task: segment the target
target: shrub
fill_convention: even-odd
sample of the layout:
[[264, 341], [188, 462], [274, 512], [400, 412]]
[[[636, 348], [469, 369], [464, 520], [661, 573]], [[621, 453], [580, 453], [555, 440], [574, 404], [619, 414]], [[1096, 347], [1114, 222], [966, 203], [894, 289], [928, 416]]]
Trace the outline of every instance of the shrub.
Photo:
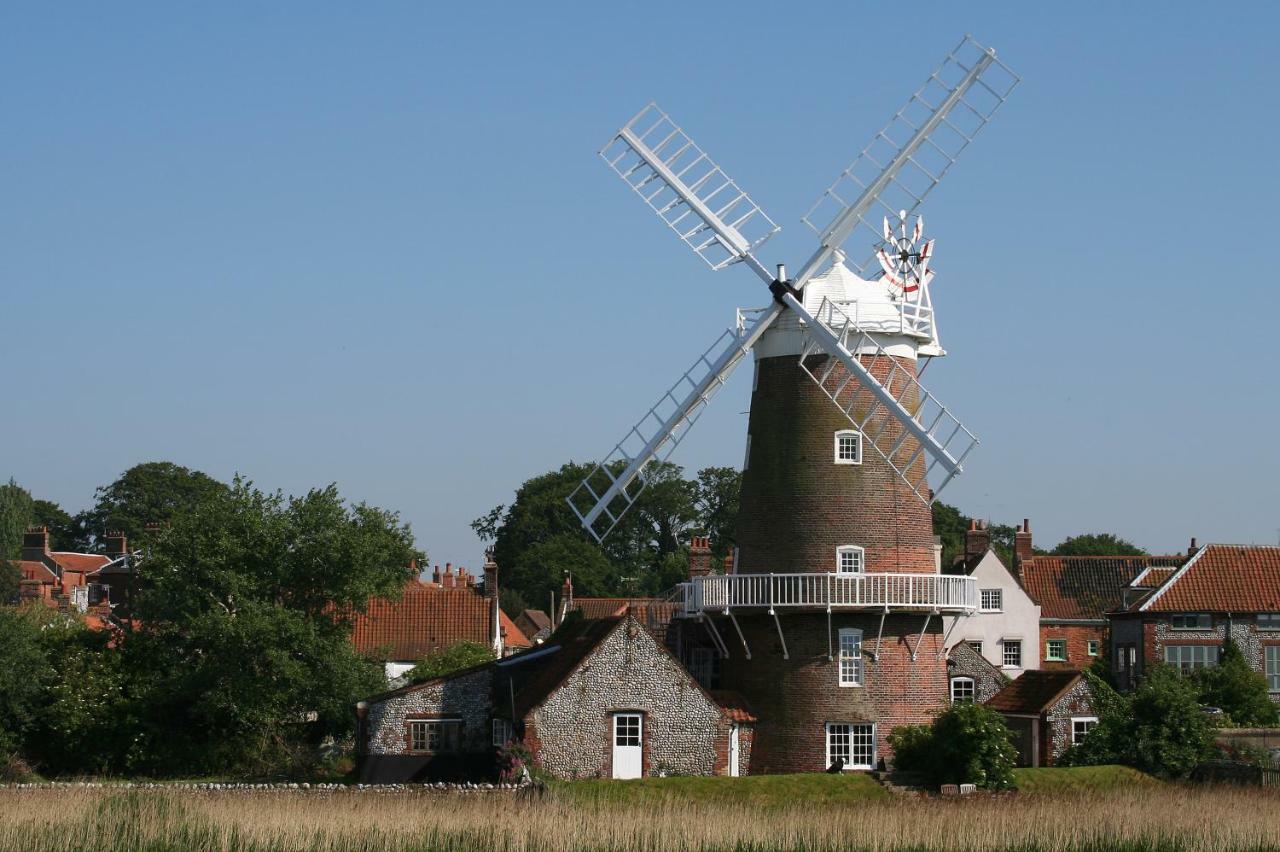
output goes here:
[[410, 683], [419, 683], [441, 677], [466, 668], [494, 660], [494, 653], [488, 646], [478, 643], [464, 640], [430, 652], [405, 675]]
[[933, 784], [972, 783], [987, 789], [1012, 789], [1015, 785], [1013, 770], [1016, 764], [1017, 754], [1011, 742], [1010, 733], [999, 713], [979, 704], [955, 704], [938, 715], [931, 726], [904, 726], [896, 729], [889, 738], [895, 754], [895, 763], [904, 770], [923, 772]]
[[1277, 707], [1270, 699], [1266, 679], [1251, 667], [1234, 641], [1228, 638], [1222, 650], [1218, 665], [1198, 670], [1192, 678], [1198, 689], [1201, 703], [1222, 709], [1234, 724], [1243, 727], [1261, 727], [1275, 724], [1277, 720]]

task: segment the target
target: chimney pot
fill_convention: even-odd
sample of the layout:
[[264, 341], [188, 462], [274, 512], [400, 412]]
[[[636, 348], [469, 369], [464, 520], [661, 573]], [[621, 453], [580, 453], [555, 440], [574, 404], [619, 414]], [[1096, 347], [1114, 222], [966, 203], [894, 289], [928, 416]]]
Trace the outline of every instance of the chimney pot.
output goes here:
[[990, 545], [990, 534], [986, 527], [986, 523], [971, 520], [970, 530], [965, 535], [965, 549], [964, 553], [966, 561], [979, 558], [986, 553]]
[[711, 554], [709, 544], [709, 538], [701, 536], [692, 536], [688, 560], [688, 570], [690, 579], [711, 574]]

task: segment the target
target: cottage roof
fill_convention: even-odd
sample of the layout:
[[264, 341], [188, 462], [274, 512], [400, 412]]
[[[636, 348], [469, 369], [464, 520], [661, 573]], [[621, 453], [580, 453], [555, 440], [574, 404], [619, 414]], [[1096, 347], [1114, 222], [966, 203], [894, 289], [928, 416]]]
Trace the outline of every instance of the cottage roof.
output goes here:
[[1079, 671], [1047, 670], [1029, 670], [1007, 685], [985, 702], [988, 707], [1002, 713], [1038, 715], [1051, 707], [1082, 678]]
[[[444, 587], [414, 579], [406, 584], [398, 601], [378, 597], [369, 601], [366, 612], [355, 616], [351, 638], [357, 650], [363, 653], [387, 652], [390, 659], [404, 661], [418, 660], [430, 652], [464, 640], [488, 646], [491, 641], [493, 601], [471, 586]], [[509, 618], [500, 612], [499, 625], [506, 630], [506, 642], [515, 647], [527, 647], [529, 642]]]
[[573, 620], [565, 623], [541, 646], [536, 649], [504, 659], [495, 665], [499, 678], [499, 695], [505, 692], [514, 703], [515, 718], [520, 718], [539, 705], [572, 674], [597, 646], [625, 620], [620, 616], [610, 618]]
[[44, 562], [33, 560], [20, 560], [16, 563], [24, 579], [44, 583], [53, 583], [57, 581], [57, 576]]
[[1211, 544], [1203, 547], [1179, 570], [1174, 572], [1161, 586], [1129, 609], [1143, 612], [1178, 612], [1201, 611], [1241, 613], [1280, 612], [1280, 547]]
[[71, 552], [59, 552], [55, 551], [48, 554], [63, 570], [86, 573], [95, 571], [110, 563], [112, 559], [106, 555]]
[[1182, 563], [1184, 556], [1048, 556], [1038, 555], [1021, 563], [1020, 570], [1022, 587], [1041, 608], [1041, 618], [1048, 620], [1102, 620], [1105, 613], [1120, 606], [1123, 601], [1123, 590], [1143, 571], [1152, 567], [1176, 567]]
[[535, 630], [539, 630], [546, 629], [551, 627], [550, 619], [547, 613], [538, 609], [524, 609], [521, 614], [526, 619], [534, 626]]
[[568, 611], [580, 611], [586, 619], [617, 618], [631, 613], [661, 644], [665, 639], [665, 633], [678, 608], [678, 604], [654, 597], [575, 597], [569, 601]]
[[720, 706], [728, 720], [734, 722], [757, 722], [758, 718], [751, 709], [745, 697], [738, 692], [726, 690], [710, 690], [709, 693], [715, 702]]

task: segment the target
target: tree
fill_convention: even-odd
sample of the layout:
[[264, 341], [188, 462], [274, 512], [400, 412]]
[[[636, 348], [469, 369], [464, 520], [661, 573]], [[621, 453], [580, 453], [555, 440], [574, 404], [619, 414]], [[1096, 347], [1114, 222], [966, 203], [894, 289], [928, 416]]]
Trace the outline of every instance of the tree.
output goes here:
[[42, 628], [52, 612], [43, 607], [17, 607], [0, 606], [0, 682], [0, 759], [23, 748], [28, 734], [39, 716], [40, 702], [49, 677], [47, 650], [41, 641]]
[[460, 670], [492, 661], [496, 657], [492, 649], [483, 644], [464, 640], [428, 653], [405, 675], [411, 683], [419, 683], [441, 677]]
[[742, 476], [741, 472], [731, 467], [709, 467], [698, 471], [695, 483], [695, 504], [698, 525], [704, 534], [710, 538], [713, 559], [721, 561], [732, 552], [735, 542], [735, 527], [738, 515]]
[[1069, 537], [1057, 545], [1050, 553], [1059, 556], [1138, 556], [1147, 555], [1145, 551], [1133, 544], [1110, 533], [1092, 533]]
[[128, 768], [141, 772], [262, 774], [289, 765], [323, 735], [343, 736], [351, 732], [353, 702], [385, 686], [380, 665], [356, 654], [349, 640], [350, 620], [373, 597], [395, 597], [412, 575], [411, 560], [418, 558], [409, 529], [394, 514], [361, 504], [346, 504], [333, 486], [293, 498], [263, 493], [238, 477], [230, 488], [209, 489], [199, 502], [172, 516], [172, 524], [154, 538], [148, 558], [138, 564], [139, 593], [134, 608], [143, 626], [124, 640], [125, 665], [130, 678], [130, 710], [138, 720]]
[[984, 705], [972, 703], [957, 703], [940, 712], [930, 726], [899, 726], [890, 736], [890, 743], [894, 749], [896, 765], [906, 770], [924, 772], [934, 785], [969, 783], [988, 789], [1011, 789], [1016, 785], [1013, 771], [1018, 757], [1009, 731], [1000, 715]]
[[118, 530], [137, 541], [142, 535], [149, 523], [162, 524], [171, 522], [212, 497], [227, 492], [226, 485], [199, 471], [194, 471], [170, 462], [149, 462], [136, 465], [126, 471], [112, 483], [97, 489], [95, 506], [77, 516], [76, 521], [79, 527], [78, 549], [87, 550], [102, 540], [107, 531]]
[[32, 505], [30, 524], [44, 526], [49, 530], [51, 549], [57, 551], [69, 551], [77, 549], [84, 536], [76, 520], [56, 503], [48, 500], [36, 499]]
[[19, 554], [24, 533], [32, 518], [32, 496], [11, 477], [7, 484], [0, 485], [0, 560], [16, 559]]
[[1202, 704], [1221, 708], [1235, 725], [1243, 727], [1263, 727], [1276, 724], [1278, 717], [1276, 705], [1270, 698], [1266, 679], [1249, 665], [1234, 640], [1227, 638], [1217, 665], [1195, 671], [1193, 679], [1199, 691], [1199, 699]]

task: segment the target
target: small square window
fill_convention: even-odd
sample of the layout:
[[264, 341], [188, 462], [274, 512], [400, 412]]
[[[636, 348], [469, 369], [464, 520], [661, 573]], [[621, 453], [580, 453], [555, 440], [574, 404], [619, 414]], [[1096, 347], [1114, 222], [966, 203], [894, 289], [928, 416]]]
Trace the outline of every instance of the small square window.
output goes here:
[[1048, 661], [1067, 661], [1067, 644], [1065, 639], [1051, 639], [1046, 642], [1046, 654], [1045, 659]]
[[845, 430], [835, 433], [834, 460], [836, 464], [857, 465], [862, 464], [862, 436], [859, 432], [851, 430]]
[[980, 592], [980, 610], [984, 612], [998, 612], [1002, 611], [1002, 589], [982, 589]]
[[1072, 745], [1076, 745], [1083, 741], [1087, 734], [1097, 726], [1098, 722], [1097, 717], [1072, 717]]
[[1178, 630], [1206, 630], [1212, 628], [1212, 620], [1210, 614], [1206, 613], [1172, 614], [1169, 620], [1172, 628]]
[[967, 644], [977, 653], [982, 654], [983, 644], [981, 640], [967, 640]]
[[1099, 640], [1088, 640], [1087, 645], [1087, 654], [1090, 656], [1095, 657], [1099, 655], [1100, 649], [1100, 645]]
[[865, 566], [865, 552], [863, 548], [856, 546], [848, 545], [837, 548], [837, 573], [844, 574], [863, 573]]
[[1022, 642], [1019, 640], [1004, 640], [1002, 643], [1002, 660], [1004, 668], [1022, 668]]
[[967, 677], [956, 677], [951, 679], [951, 698], [953, 703], [973, 703], [975, 696], [975, 688], [974, 679]]
[[1280, 613], [1262, 613], [1257, 615], [1257, 629], [1262, 630], [1276, 630], [1280, 631]]

